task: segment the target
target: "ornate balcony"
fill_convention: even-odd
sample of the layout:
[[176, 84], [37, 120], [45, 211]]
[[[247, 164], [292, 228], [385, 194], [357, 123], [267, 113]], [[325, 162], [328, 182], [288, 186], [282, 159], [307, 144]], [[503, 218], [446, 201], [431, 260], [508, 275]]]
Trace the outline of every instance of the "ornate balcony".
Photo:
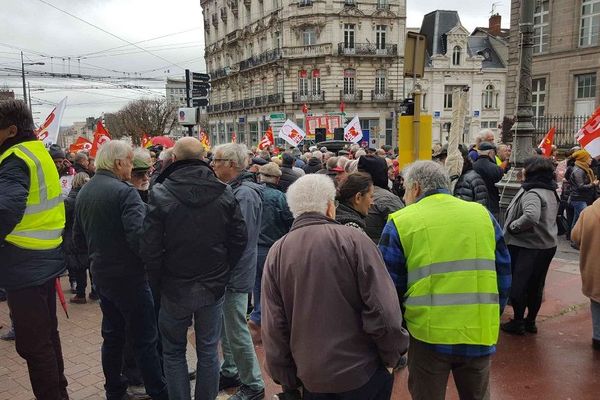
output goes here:
[[243, 109], [244, 105], [244, 104], [243, 100], [236, 100], [232, 102], [231, 103], [231, 110], [238, 110]]
[[279, 60], [281, 57], [281, 49], [272, 49], [274, 50], [269, 50], [257, 56], [254, 56], [240, 62], [240, 71], [246, 70], [265, 64]]
[[229, 68], [220, 68], [220, 69], [210, 72], [211, 80], [214, 80], [222, 78], [227, 76], [228, 74]]
[[307, 93], [307, 94], [295, 92], [292, 93], [292, 101], [295, 103], [321, 103], [325, 102], [325, 93], [326, 92], [322, 91], [318, 93]]
[[268, 103], [269, 105], [274, 104], [280, 104], [284, 102], [282, 93], [280, 93], [276, 94], [268, 95]]
[[229, 102], [225, 102], [227, 103], [222, 103], [221, 107], [222, 111], [229, 111], [231, 108], [231, 103]]
[[357, 0], [344, 0], [344, 7], [357, 7]]
[[379, 11], [389, 11], [390, 9], [390, 4], [386, 1], [381, 1], [381, 0], [377, 2], [376, 9]]
[[244, 108], [250, 108], [254, 107], [254, 98], [248, 98], [243, 100], [243, 104]]
[[371, 100], [374, 102], [386, 102], [393, 101], [394, 97], [393, 96], [393, 90], [386, 90], [382, 92], [376, 92], [375, 90], [371, 90]]
[[345, 45], [345, 43], [338, 43], [338, 54], [345, 56], [376, 56], [374, 57], [383, 56], [381, 57], [397, 56], [398, 53], [396, 44], [387, 45], [379, 48], [375, 43], [355, 43], [354, 46]]
[[226, 35], [226, 41], [228, 44], [234, 42], [238, 39], [239, 35], [239, 30], [236, 30]]
[[282, 49], [283, 57], [288, 58], [303, 58], [324, 56], [331, 55], [333, 50], [333, 45], [330, 43], [323, 44], [304, 46], [287, 47]]
[[298, 4], [298, 7], [311, 7], [313, 4], [313, 0], [299, 0], [297, 4]]
[[356, 90], [352, 93], [344, 93], [343, 90], [340, 90], [340, 100], [342, 100], [346, 103], [350, 103], [359, 102], [363, 100], [363, 91], [361, 90]]

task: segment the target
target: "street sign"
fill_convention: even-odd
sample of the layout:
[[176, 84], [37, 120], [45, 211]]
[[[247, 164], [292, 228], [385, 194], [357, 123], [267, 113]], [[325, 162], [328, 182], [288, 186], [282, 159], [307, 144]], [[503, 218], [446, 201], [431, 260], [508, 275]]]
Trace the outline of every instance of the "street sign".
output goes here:
[[192, 98], [206, 98], [208, 95], [208, 89], [206, 88], [201, 88], [196, 90], [195, 87], [192, 91]]
[[193, 82], [192, 83], [192, 88], [195, 90], [197, 90], [201, 88], [210, 89], [211, 87], [211, 86], [210, 82], [199, 82], [195, 81]]
[[286, 120], [286, 114], [284, 113], [271, 113], [269, 117], [272, 120]]
[[192, 102], [193, 107], [207, 107], [209, 104], [209, 100], [206, 98], [202, 98], [198, 99], [193, 99]]
[[207, 82], [210, 81], [210, 75], [205, 73], [192, 73], [192, 80], [197, 81], [203, 81]]

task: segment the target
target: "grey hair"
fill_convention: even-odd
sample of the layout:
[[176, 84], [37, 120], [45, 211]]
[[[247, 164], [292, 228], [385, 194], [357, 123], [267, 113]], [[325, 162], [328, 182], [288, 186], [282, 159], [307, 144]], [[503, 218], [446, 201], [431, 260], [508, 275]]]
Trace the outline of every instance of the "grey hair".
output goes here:
[[103, 144], [98, 151], [95, 161], [96, 168], [104, 170], [114, 171], [116, 161], [125, 159], [133, 152], [131, 145], [126, 142], [119, 140], [112, 140]]
[[485, 138], [486, 136], [491, 134], [495, 139], [495, 135], [494, 131], [488, 128], [485, 129], [481, 130], [480, 130], [477, 137], [478, 141], [478, 143], [485, 141]]
[[164, 150], [159, 154], [158, 159], [161, 161], [171, 160], [173, 157], [173, 148], [169, 148], [169, 149]]
[[407, 166], [402, 173], [405, 181], [405, 187], [408, 189], [412, 187], [415, 183], [418, 183], [421, 189], [421, 193], [425, 193], [434, 190], [444, 189], [449, 191], [451, 186], [450, 179], [445, 167], [433, 161], [428, 160], [426, 161], [417, 161]]
[[361, 157], [362, 156], [366, 156], [367, 154], [362, 148], [358, 150], [354, 153], [355, 160]]
[[149, 165], [152, 165], [152, 160], [151, 156], [150, 151], [144, 148], [140, 147], [137, 147], [133, 149], [134, 159], [142, 160]]
[[351, 174], [349, 173], [357, 172], [358, 168], [358, 160], [348, 160], [345, 165], [344, 168], [346, 173]]
[[331, 178], [324, 174], [308, 174], [295, 181], [288, 189], [286, 196], [290, 210], [295, 218], [305, 213], [314, 212], [322, 214], [326, 214], [328, 203], [335, 201], [336, 190], [333, 182]]
[[216, 156], [217, 153], [221, 155], [221, 159], [222, 158], [229, 160], [235, 163], [239, 170], [246, 168], [248, 159], [247, 153], [247, 149], [246, 145], [242, 144], [232, 143], [227, 143], [215, 147], [213, 154]]
[[87, 153], [83, 152], [84, 151], [80, 151], [76, 153], [74, 157], [74, 161], [77, 162], [84, 160], [88, 160], [89, 157], [88, 157]]
[[83, 187], [90, 179], [89, 175], [87, 173], [83, 172], [79, 172], [73, 177], [72, 184], [72, 188], [75, 189]]
[[316, 158], [320, 161], [322, 161], [323, 157], [323, 153], [321, 151], [317, 150], [312, 153], [312, 157], [315, 158]]

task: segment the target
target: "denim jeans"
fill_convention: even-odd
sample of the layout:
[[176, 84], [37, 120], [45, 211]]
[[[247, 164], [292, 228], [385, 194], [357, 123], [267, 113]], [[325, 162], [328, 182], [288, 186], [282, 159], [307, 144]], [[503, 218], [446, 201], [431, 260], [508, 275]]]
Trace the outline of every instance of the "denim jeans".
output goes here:
[[587, 203], [584, 201], [573, 201], [569, 203], [572, 206], [574, 214], [573, 215], [573, 219], [571, 229], [574, 227], [582, 211], [587, 207]]
[[600, 341], [600, 303], [596, 302], [593, 300], [591, 300], [591, 312], [592, 316], [593, 334], [593, 339], [598, 340]]
[[255, 284], [253, 292], [254, 307], [252, 312], [249, 319], [261, 326], [261, 283], [265, 261], [269, 251], [269, 247], [258, 246], [257, 255], [257, 264]]
[[222, 348], [224, 360], [220, 370], [224, 376], [231, 377], [239, 373], [241, 382], [252, 389], [257, 390], [264, 388], [264, 384], [251, 337], [247, 326], [246, 317], [248, 294], [226, 291], [224, 298], [223, 315], [224, 315], [222, 339]]
[[100, 306], [103, 314], [102, 325], [102, 335], [104, 340], [102, 347], [102, 366], [106, 381], [105, 386], [107, 400], [121, 399], [126, 392], [127, 382], [121, 372], [123, 364], [123, 350], [126, 338], [131, 342], [137, 363], [140, 368], [145, 385], [146, 391], [154, 399], [168, 399], [166, 382], [163, 376], [157, 348], [158, 334], [153, 300], [149, 285], [145, 280], [141, 282], [116, 282], [109, 284], [97, 285], [96, 289], [100, 298]]
[[170, 400], [191, 400], [190, 385], [186, 352], [188, 327], [194, 322], [197, 358], [197, 372], [195, 394], [195, 400], [215, 400], [218, 393], [220, 367], [218, 353], [218, 345], [221, 333], [222, 319], [223, 297], [215, 299], [214, 295], [197, 282], [188, 292], [182, 294], [175, 302], [163, 295], [161, 299], [161, 308], [159, 314], [159, 325], [162, 338], [164, 365]]

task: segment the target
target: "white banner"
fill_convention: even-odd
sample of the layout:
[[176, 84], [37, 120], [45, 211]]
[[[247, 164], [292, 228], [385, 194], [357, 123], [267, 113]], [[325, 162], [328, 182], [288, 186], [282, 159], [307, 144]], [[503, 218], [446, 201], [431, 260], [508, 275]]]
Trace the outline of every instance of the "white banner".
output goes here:
[[358, 116], [355, 116], [351, 121], [344, 129], [344, 137], [346, 141], [350, 141], [354, 143], [358, 143], [363, 137], [362, 129], [360, 123]]
[[303, 130], [294, 123], [288, 119], [280, 129], [278, 135], [278, 137], [284, 140], [288, 143], [293, 146], [297, 146], [304, 138], [306, 134]]
[[58, 138], [59, 131], [63, 113], [66, 106], [67, 101], [67, 97], [66, 97], [60, 101], [60, 102], [52, 111], [48, 116], [44, 122], [38, 129], [36, 132], [39, 140], [43, 141], [45, 146], [47, 148], [51, 145], [56, 143]]

